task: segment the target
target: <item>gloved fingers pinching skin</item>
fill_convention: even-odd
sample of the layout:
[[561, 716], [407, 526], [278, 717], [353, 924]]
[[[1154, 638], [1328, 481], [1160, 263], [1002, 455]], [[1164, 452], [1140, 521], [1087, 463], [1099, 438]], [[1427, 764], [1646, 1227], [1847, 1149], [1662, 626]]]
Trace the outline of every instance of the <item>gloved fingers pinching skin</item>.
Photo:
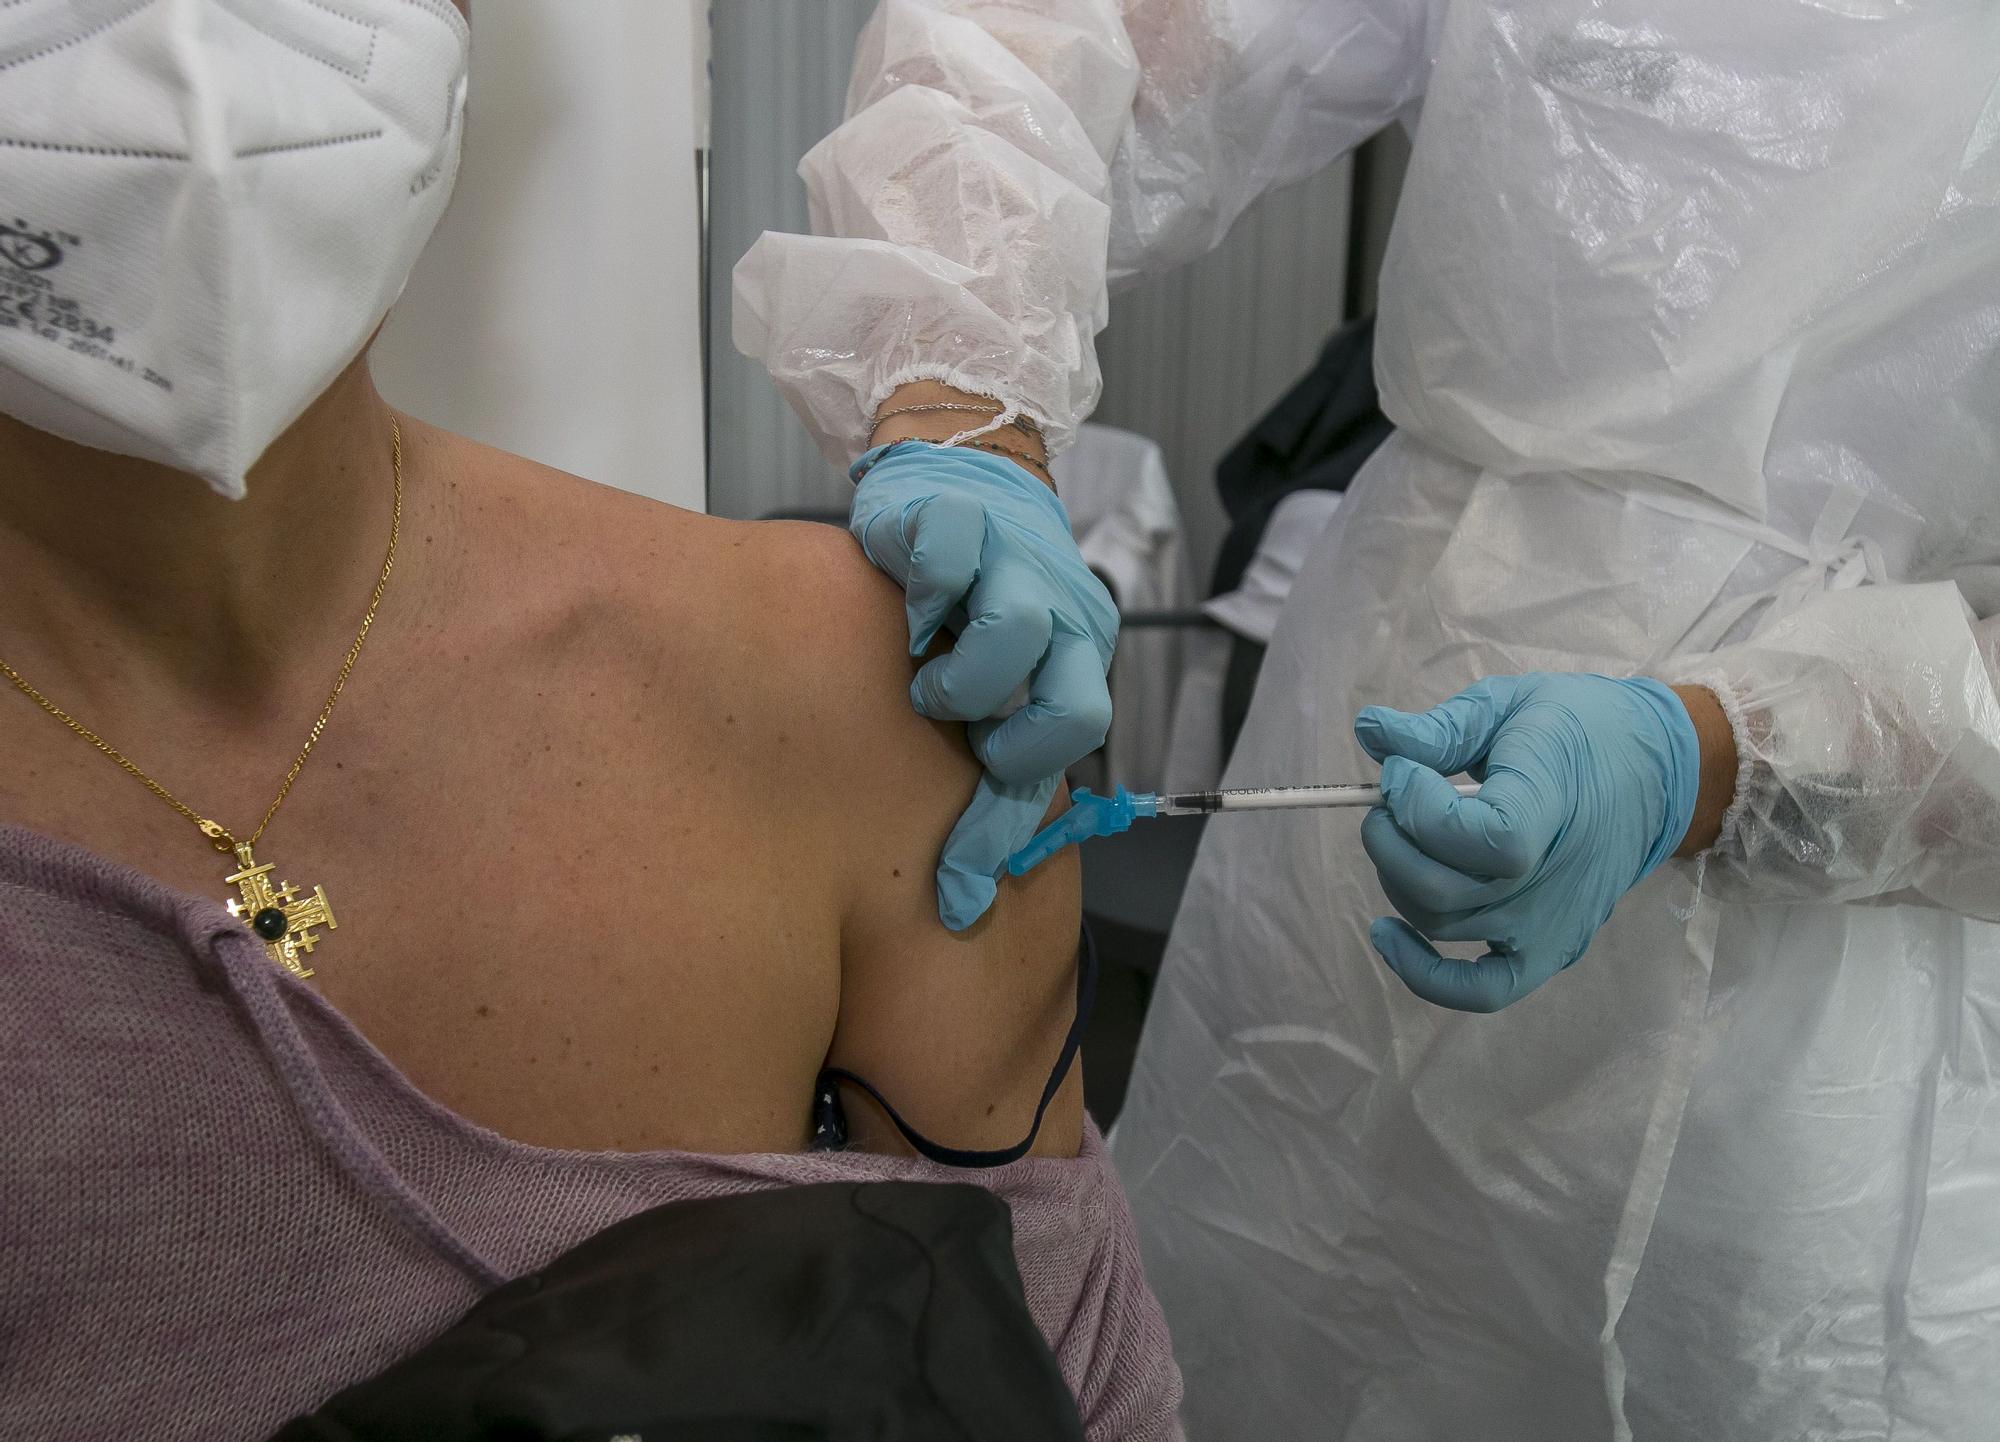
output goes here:
[[1053, 636], [1047, 652], [1030, 681], [1030, 701], [1018, 711], [995, 724], [971, 728], [972, 747], [984, 766], [1000, 781], [1021, 782], [1051, 775], [1103, 745], [1111, 721], [1112, 704], [1107, 679], [1088, 639], [1061, 630]]
[[1002, 783], [983, 773], [968, 806], [948, 837], [935, 880], [940, 920], [951, 931], [963, 931], [989, 910], [997, 891], [997, 878], [1004, 870], [1007, 857], [1025, 845], [1040, 828], [1060, 780], [1054, 776], [1021, 785]]
[[[937, 875], [941, 915], [954, 930], [970, 925], [990, 905], [1004, 860], [1032, 836], [1063, 769], [1102, 744], [1109, 722], [1108, 672], [1118, 631], [1116, 604], [1080, 555], [1062, 504], [1046, 486], [1012, 461], [972, 449], [904, 441], [870, 451], [855, 462], [850, 528], [873, 563], [905, 588], [912, 655], [923, 654], [943, 628], [957, 631], [951, 651], [924, 664], [910, 683], [911, 705], [926, 717], [968, 722], [970, 741], [985, 770], [979, 790], [947, 843]], [[1029, 701], [1011, 716], [1000, 715], [1025, 685]]]
[[1047, 654], [1055, 622], [1041, 595], [1037, 573], [1003, 554], [990, 560], [965, 597], [966, 618], [950, 652], [925, 664], [911, 681], [911, 702], [919, 713], [936, 720], [973, 721], [996, 715], [1023, 684], [1029, 681]]
[[975, 498], [954, 492], [944, 492], [915, 499], [900, 507], [885, 506], [873, 513], [855, 532], [871, 562], [905, 587], [911, 656], [922, 655], [978, 577], [983, 543], [984, 511]]

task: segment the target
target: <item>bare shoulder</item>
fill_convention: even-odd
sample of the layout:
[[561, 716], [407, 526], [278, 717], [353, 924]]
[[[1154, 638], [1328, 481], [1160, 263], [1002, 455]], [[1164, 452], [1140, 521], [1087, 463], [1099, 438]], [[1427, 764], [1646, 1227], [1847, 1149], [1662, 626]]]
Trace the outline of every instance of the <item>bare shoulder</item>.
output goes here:
[[[819, 523], [737, 521], [705, 515], [538, 466], [539, 503], [547, 513], [534, 528], [540, 535], [582, 539], [589, 555], [577, 557], [573, 575], [595, 603], [621, 609], [652, 634], [709, 645], [720, 643], [742, 654], [760, 649], [766, 661], [805, 667], [833, 682], [854, 673], [856, 659], [882, 650], [859, 642], [892, 639], [900, 622], [900, 592], [870, 565], [846, 531]], [[883, 664], [895, 668], [900, 651], [890, 644]], [[730, 670], [752, 678], [758, 669], [747, 664]]]
[[699, 690], [680, 689], [680, 700], [735, 716], [734, 748], [782, 785], [793, 805], [850, 806], [850, 820], [882, 811], [881, 803], [919, 791], [969, 793], [976, 771], [959, 727], [934, 724], [914, 714], [906, 695], [912, 674], [900, 590], [872, 566], [846, 531], [814, 522], [731, 522], [593, 486], [574, 498], [582, 531], [605, 539], [581, 577], [597, 615], [616, 615], [635, 655], [650, 657], [678, 676], [702, 678]]
[[[1076, 972], [1081, 909], [1080, 871], [1073, 850], [1023, 879], [1004, 878], [989, 915], [965, 932], [951, 933], [939, 921], [933, 873], [944, 845], [981, 776], [959, 726], [930, 722], [913, 711], [907, 690], [915, 672], [901, 590], [874, 568], [849, 534], [829, 527], [764, 525], [743, 550], [750, 595], [791, 594], [797, 603], [767, 644], [789, 660], [790, 696], [771, 700], [781, 712], [804, 706], [828, 744], [819, 748], [820, 795], [845, 860], [842, 1009], [829, 1060], [872, 1081], [916, 1128], [944, 1146], [975, 1150], [1004, 1148], [1023, 1138], [1076, 1011]], [[1081, 1139], [1082, 1104], [1080, 1062], [1050, 1110], [1035, 1150], [1043, 1155], [1074, 1155]], [[881, 1150], [907, 1150], [887, 1118], [863, 1096], [850, 1092], [847, 1107], [858, 1144]]]
[[[957, 935], [939, 923], [933, 873], [945, 840], [973, 794], [980, 774], [959, 727], [920, 718], [907, 697], [914, 670], [900, 588], [877, 571], [844, 529], [808, 523], [739, 522], [698, 515], [535, 467], [499, 487], [521, 511], [507, 529], [533, 538], [538, 554], [556, 556], [558, 602], [538, 624], [547, 644], [632, 688], [654, 678], [645, 705], [652, 745], [770, 818], [765, 838], [788, 882], [837, 910], [842, 994], [830, 1060], [869, 1077], [918, 1127], [945, 1144], [969, 1149], [1008, 1145], [1023, 1136], [1073, 1013], [1081, 887], [1073, 853], [1021, 880], [1006, 880], [988, 918]], [[1050, 1116], [1039, 1151], [1074, 1154], [1081, 1130], [1081, 1087], [1074, 1076]], [[898, 1149], [887, 1123], [856, 1097], [848, 1106], [861, 1145]]]
[[783, 729], [789, 754], [807, 749], [841, 723], [830, 703], [860, 697], [904, 663], [896, 637], [900, 593], [869, 565], [847, 533], [825, 525], [734, 521], [701, 514], [600, 484], [445, 433], [432, 432], [462, 490], [474, 494], [464, 527], [486, 570], [500, 582], [498, 619], [520, 632], [555, 634], [562, 645], [665, 678], [672, 696], [695, 706], [740, 698]]
[[[989, 915], [963, 933], [949, 933], [938, 919], [934, 874], [938, 857], [981, 775], [959, 728], [926, 721], [911, 706], [907, 687], [920, 661], [910, 657], [902, 592], [872, 566], [850, 536], [833, 528], [766, 526], [748, 548], [753, 594], [771, 594], [790, 581], [800, 606], [769, 644], [793, 659], [792, 672], [834, 744], [821, 754], [827, 786], [820, 791], [846, 853], [848, 910], [844, 921], [842, 1007], [830, 1060], [869, 1079], [919, 1131], [949, 1148], [991, 1151], [1022, 1140], [1076, 1012], [1076, 970], [1081, 908], [1080, 870], [1073, 850], [1021, 879], [1005, 878]], [[1051, 1108], [1035, 1149], [1043, 1155], [1075, 1155], [1082, 1131], [1080, 1061]], [[846, 1102], [857, 1142], [878, 1150], [907, 1149], [887, 1118], [866, 1098], [850, 1091]]]
[[872, 566], [846, 531], [821, 524], [732, 521], [685, 510], [424, 428], [420, 444], [438, 446], [442, 470], [456, 482], [467, 563], [470, 624], [487, 623], [516, 656], [550, 651], [617, 684], [622, 678], [643, 685], [662, 724], [684, 728], [713, 713], [731, 718], [715, 749], [741, 751], [783, 782], [794, 801], [823, 801], [863, 783], [868, 796], [886, 786], [970, 792], [976, 770], [958, 728], [930, 724], [912, 712], [906, 694], [912, 671], [899, 589]]

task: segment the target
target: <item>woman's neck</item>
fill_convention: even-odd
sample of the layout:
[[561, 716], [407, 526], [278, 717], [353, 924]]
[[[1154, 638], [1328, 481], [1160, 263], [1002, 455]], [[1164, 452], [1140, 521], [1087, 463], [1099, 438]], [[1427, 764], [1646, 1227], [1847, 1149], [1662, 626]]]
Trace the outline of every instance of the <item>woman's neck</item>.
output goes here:
[[240, 715], [293, 704], [291, 679], [302, 671], [323, 677], [352, 637], [388, 547], [393, 502], [390, 413], [373, 388], [364, 360], [357, 360], [272, 446], [249, 473], [244, 500], [224, 500], [197, 477], [162, 466], [87, 448], [0, 416], [0, 659], [85, 703], [93, 690], [144, 691], [157, 701], [179, 694]]

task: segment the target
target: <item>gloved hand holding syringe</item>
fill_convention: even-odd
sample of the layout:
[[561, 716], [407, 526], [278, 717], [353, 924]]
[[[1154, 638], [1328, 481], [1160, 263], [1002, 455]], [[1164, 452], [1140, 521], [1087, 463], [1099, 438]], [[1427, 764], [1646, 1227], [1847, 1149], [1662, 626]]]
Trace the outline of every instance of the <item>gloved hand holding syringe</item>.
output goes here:
[[[1007, 869], [1012, 875], [1021, 876], [1067, 846], [1093, 837], [1114, 835], [1128, 830], [1134, 820], [1235, 811], [1376, 807], [1384, 804], [1381, 787], [1367, 784], [1323, 784], [1292, 787], [1243, 788], [1172, 793], [1133, 793], [1121, 784], [1111, 796], [1100, 796], [1083, 787], [1073, 793], [1071, 807], [1007, 859]], [[1461, 797], [1477, 796], [1482, 788], [1476, 782], [1461, 782], [1453, 787]]]

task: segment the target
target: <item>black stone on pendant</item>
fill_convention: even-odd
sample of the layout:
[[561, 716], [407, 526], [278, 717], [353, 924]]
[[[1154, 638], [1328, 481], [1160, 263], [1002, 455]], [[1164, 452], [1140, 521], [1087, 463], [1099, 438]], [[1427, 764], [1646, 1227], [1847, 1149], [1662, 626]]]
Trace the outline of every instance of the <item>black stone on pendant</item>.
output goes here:
[[266, 908], [256, 913], [250, 923], [251, 929], [261, 938], [269, 942], [281, 941], [290, 931], [288, 919], [282, 911], [276, 908]]

